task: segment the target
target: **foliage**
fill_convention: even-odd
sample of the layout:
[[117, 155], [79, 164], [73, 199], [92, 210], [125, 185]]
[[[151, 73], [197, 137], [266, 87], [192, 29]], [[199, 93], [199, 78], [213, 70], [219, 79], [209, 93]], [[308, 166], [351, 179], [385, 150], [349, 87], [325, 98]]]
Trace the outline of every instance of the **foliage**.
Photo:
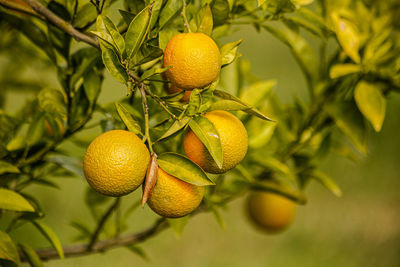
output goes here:
[[[70, 1], [65, 0], [27, 1], [44, 5], [46, 10], [64, 21], [62, 25], [44, 18], [49, 14], [32, 8], [26, 2], [0, 0], [0, 53], [10, 55], [0, 75], [0, 205], [3, 220], [8, 222], [6, 228], [1, 230], [0, 251], [1, 263], [19, 265], [21, 260], [27, 261], [33, 266], [42, 266], [40, 260], [73, 255], [67, 246], [63, 249], [56, 233], [40, 220], [46, 215], [36, 197], [25, 193], [26, 188], [34, 184], [58, 188], [53, 176], [82, 176], [80, 161], [57, 147], [66, 140], [88, 130], [89, 121], [104, 131], [125, 128], [146, 139], [150, 152], [159, 154], [158, 164], [178, 178], [192, 176], [188, 183], [209, 185], [200, 211], [212, 212], [218, 221], [223, 224], [219, 210], [249, 190], [260, 190], [278, 193], [302, 204], [306, 203], [305, 188], [311, 180], [316, 180], [337, 196], [342, 193], [333, 180], [317, 168], [328, 153], [334, 152], [353, 159], [360, 153], [367, 154], [367, 135], [370, 130], [380, 131], [385, 118], [386, 100], [390, 92], [400, 92], [400, 45], [398, 16], [399, 8], [394, 1], [382, 1], [286, 0], [243, 1], [212, 0], [128, 0]], [[304, 75], [309, 91], [309, 98], [304, 101], [296, 99], [289, 105], [282, 105], [274, 91], [276, 82], [261, 80], [251, 74], [248, 61], [239, 57], [241, 39], [231, 43], [220, 43], [221, 37], [228, 36], [237, 25], [252, 25], [257, 31], [274, 36], [289, 48]], [[200, 135], [210, 127], [199, 115], [211, 110], [233, 110], [245, 124], [249, 137], [249, 151], [243, 162], [227, 174], [208, 177], [198, 166], [182, 155], [180, 149], [183, 132], [189, 127]], [[180, 102], [183, 92], [165, 96], [162, 62], [162, 54], [171, 36], [190, 30], [211, 35], [220, 46], [223, 68], [220, 79], [205, 88], [194, 89], [188, 103]], [[120, 206], [118, 198], [111, 206], [108, 198], [87, 190], [86, 203], [97, 223], [93, 229], [71, 217], [71, 224], [81, 232], [79, 239], [89, 241], [80, 249], [81, 254], [106, 250], [109, 242], [97, 243], [106, 222]], [[55, 248], [53, 252], [35, 250], [26, 244], [13, 242], [12, 231], [30, 222]], [[106, 70], [113, 78], [127, 87], [127, 96], [121, 96], [120, 102], [101, 105], [97, 103]], [[57, 72], [59, 88], [48, 88], [45, 78], [40, 82], [25, 79], [20, 73], [26, 62]], [[117, 236], [125, 231], [125, 221], [138, 203], [127, 209], [116, 213], [124, 213], [115, 228], [120, 230], [108, 236], [110, 240], [130, 248], [132, 252], [145, 256], [143, 250], [135, 244], [146, 239], [130, 236], [122, 241]], [[35, 97], [14, 114], [9, 114], [4, 108], [8, 90], [22, 90], [34, 93]], [[147, 237], [169, 226], [180, 233], [189, 217], [177, 220], [158, 220], [153, 227], [141, 233]], [[218, 163], [221, 144], [203, 134], [202, 141]], [[72, 30], [72, 26], [87, 38], [83, 39]], [[101, 207], [109, 206], [105, 214], [101, 214]], [[120, 16], [111, 16], [118, 9]], [[88, 40], [98, 40], [98, 46]], [[76, 42], [72, 36], [85, 43]], [[86, 147], [88, 143], [76, 142]]]

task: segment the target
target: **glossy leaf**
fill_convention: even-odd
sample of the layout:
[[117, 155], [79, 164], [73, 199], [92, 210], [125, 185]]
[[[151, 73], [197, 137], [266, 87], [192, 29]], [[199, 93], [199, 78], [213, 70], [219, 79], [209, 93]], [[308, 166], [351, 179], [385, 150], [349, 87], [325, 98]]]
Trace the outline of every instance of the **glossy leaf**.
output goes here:
[[155, 75], [156, 75], [160, 74], [164, 72], [173, 66], [167, 66], [169, 67], [161, 68], [153, 68], [147, 71], [141, 76], [140, 81], [143, 81]]
[[185, 117], [180, 120], [175, 120], [175, 121], [168, 129], [157, 141], [157, 142], [167, 138], [177, 133], [183, 129], [188, 124], [189, 120], [189, 118], [187, 117]]
[[281, 195], [290, 199], [300, 204], [304, 204], [308, 201], [307, 200], [306, 196], [302, 193], [291, 188], [286, 186], [280, 185], [276, 183], [267, 181], [258, 181], [251, 184], [251, 188], [254, 190], [258, 190], [263, 191], [275, 193]]
[[61, 259], [65, 258], [64, 257], [63, 247], [62, 246], [60, 241], [58, 237], [51, 228], [44, 224], [38, 221], [33, 221], [32, 223], [43, 235], [52, 245], [56, 250]]
[[233, 42], [225, 44], [221, 49], [222, 66], [227, 65], [233, 62], [237, 56], [237, 51], [238, 47], [241, 43], [243, 41], [241, 38], [240, 40]]
[[212, 12], [210, 7], [209, 4], [205, 4], [207, 5], [203, 6], [192, 20], [190, 24], [192, 30], [197, 29], [194, 31], [203, 33], [207, 35], [211, 36], [213, 28], [213, 21]]
[[385, 117], [386, 109], [386, 99], [385, 99], [377, 85], [361, 81], [357, 85], [354, 92], [354, 97], [357, 105], [362, 114], [370, 121], [375, 131], [378, 132], [381, 130], [383, 122]]
[[125, 43], [124, 39], [112, 21], [107, 17], [100, 15], [98, 15], [96, 23], [96, 30], [102, 34], [100, 37], [109, 43], [115, 48], [121, 58], [125, 50]]
[[210, 180], [202, 169], [192, 161], [186, 157], [172, 152], [160, 154], [158, 158], [157, 162], [160, 168], [164, 171], [173, 176], [186, 182], [194, 185], [201, 186], [214, 185], [214, 183]]
[[332, 13], [331, 17], [333, 22], [335, 31], [339, 42], [345, 53], [356, 63], [360, 63], [360, 57], [359, 53], [360, 41], [355, 25], [349, 21], [340, 17], [337, 13]]
[[163, 7], [159, 16], [159, 28], [161, 29], [171, 20], [175, 17], [179, 15], [183, 6], [183, 4], [182, 0], [167, 0], [167, 1], [164, 7]]
[[345, 135], [349, 137], [359, 151], [365, 154], [367, 153], [367, 133], [363, 118], [361, 114], [356, 107], [352, 102], [338, 102], [340, 103], [331, 104], [327, 106], [327, 111], [330, 115], [335, 121], [338, 127]]
[[122, 65], [117, 55], [112, 47], [108, 44], [102, 40], [100, 39], [99, 41], [101, 46], [103, 62], [109, 72], [118, 82], [126, 84], [128, 81], [128, 76], [125, 69]]
[[116, 102], [115, 105], [119, 116], [124, 123], [128, 130], [136, 134], [136, 135], [140, 135], [143, 136], [140, 125], [138, 123], [133, 117], [129, 111], [120, 103]]
[[223, 99], [230, 100], [234, 101], [248, 107], [249, 108], [245, 109], [241, 110], [251, 115], [253, 115], [261, 119], [269, 121], [274, 121], [268, 117], [256, 109], [257, 108], [252, 107], [246, 103], [244, 103], [241, 99], [226, 92], [221, 90], [215, 90], [214, 93], [214, 95]]
[[35, 210], [33, 206], [22, 196], [16, 192], [13, 191], [8, 189], [2, 188], [0, 188], [0, 209], [23, 212], [34, 212]]
[[214, 2], [213, 0], [211, 7], [213, 18], [213, 22], [215, 26], [218, 26], [224, 24], [224, 23], [229, 17], [230, 10], [229, 3], [227, 0], [215, 0]]
[[336, 196], [339, 197], [342, 195], [342, 192], [338, 185], [327, 175], [324, 173], [318, 170], [314, 170], [310, 175], [311, 175], [311, 177], [319, 182], [331, 192]]
[[151, 5], [149, 5], [136, 15], [129, 25], [127, 32], [125, 36], [126, 50], [128, 59], [132, 58], [137, 52], [140, 48], [148, 34], [150, 29], [150, 23], [152, 14], [151, 9]]
[[20, 261], [18, 251], [16, 245], [8, 234], [2, 231], [0, 231], [0, 259], [10, 261], [14, 263], [18, 266], [20, 266]]
[[223, 156], [221, 141], [218, 132], [213, 123], [203, 116], [199, 116], [189, 121], [189, 126], [193, 133], [197, 136], [207, 149], [210, 154], [219, 168], [222, 168]]
[[202, 104], [202, 96], [199, 89], [195, 89], [191, 92], [188, 106], [186, 110], [186, 115], [191, 116], [192, 116], [198, 113], [200, 108]]
[[20, 170], [15, 166], [8, 162], [0, 160], [0, 175], [4, 174], [5, 173], [20, 173]]
[[34, 249], [28, 245], [24, 243], [19, 243], [18, 246], [29, 263], [32, 267], [42, 267], [44, 266], [43, 263], [38, 255]]
[[333, 79], [347, 75], [360, 72], [361, 71], [361, 67], [360, 65], [350, 64], [336, 64], [330, 68], [330, 72], [329, 74], [331, 79]]

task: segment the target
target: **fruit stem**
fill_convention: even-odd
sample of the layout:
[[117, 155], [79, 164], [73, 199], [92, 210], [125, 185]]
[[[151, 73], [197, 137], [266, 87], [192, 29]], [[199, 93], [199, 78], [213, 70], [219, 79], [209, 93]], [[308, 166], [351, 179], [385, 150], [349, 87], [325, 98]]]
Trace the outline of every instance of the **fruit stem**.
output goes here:
[[190, 34], [192, 32], [190, 28], [190, 26], [188, 20], [186, 16], [186, 7], [187, 5], [185, 0], [182, 0], [183, 4], [183, 8], [181, 14], [184, 20], [184, 25], [187, 29]]
[[149, 149], [151, 153], [152, 156], [154, 153], [152, 145], [153, 145], [150, 137], [149, 128], [149, 114], [148, 110], [149, 110], [147, 102], [145, 87], [145, 84], [143, 83], [142, 82], [139, 88], [141, 94], [142, 100], [142, 105], [144, 114], [145, 122], [145, 134]]

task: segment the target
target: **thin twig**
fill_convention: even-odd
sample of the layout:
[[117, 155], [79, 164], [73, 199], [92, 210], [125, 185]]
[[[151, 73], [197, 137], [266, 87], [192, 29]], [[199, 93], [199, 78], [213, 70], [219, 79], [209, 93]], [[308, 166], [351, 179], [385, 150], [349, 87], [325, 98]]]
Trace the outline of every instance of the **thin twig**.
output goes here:
[[25, 0], [32, 8], [34, 10], [39, 14], [43, 16], [51, 23], [63, 31], [67, 33], [76, 39], [76, 40], [85, 42], [99, 49], [99, 45], [97, 39], [81, 32], [76, 29], [69, 23], [65, 21], [58, 16], [39, 2], [40, 1], [34, 0]]
[[139, 89], [141, 94], [142, 99], [142, 103], [145, 121], [145, 133], [146, 139], [152, 156], [153, 153], [154, 155], [154, 152], [152, 146], [152, 142], [150, 137], [149, 128], [149, 120], [148, 107], [145, 89], [145, 85], [142, 83]]
[[[143, 231], [125, 236], [117, 237], [95, 242], [91, 250], [88, 250], [88, 244], [83, 244], [68, 246], [64, 247], [64, 257], [71, 257], [85, 255], [94, 253], [103, 252], [115, 248], [132, 245], [146, 240], [156, 234], [164, 230], [169, 226], [165, 218], [160, 218], [155, 222], [153, 226]], [[42, 260], [48, 260], [52, 259], [59, 258], [57, 251], [53, 248], [49, 248], [45, 249], [40, 249], [35, 251]], [[27, 261], [27, 260], [21, 253], [21, 261]]]
[[184, 20], [184, 25], [187, 29], [190, 34], [192, 32], [190, 28], [190, 26], [188, 20], [186, 16], [186, 1], [184, 0], [182, 0], [183, 4], [183, 8], [181, 14]]
[[146, 87], [145, 88], [144, 88], [147, 94], [159, 104], [172, 118], [177, 119], [176, 115], [172, 113], [167, 105], [164, 101], [154, 94]]
[[120, 200], [120, 198], [116, 198], [114, 202], [109, 208], [103, 216], [98, 223], [98, 224], [95, 231], [92, 236], [88, 245], [88, 250], [91, 251], [101, 232], [105, 224], [112, 214], [114, 210], [118, 207]]

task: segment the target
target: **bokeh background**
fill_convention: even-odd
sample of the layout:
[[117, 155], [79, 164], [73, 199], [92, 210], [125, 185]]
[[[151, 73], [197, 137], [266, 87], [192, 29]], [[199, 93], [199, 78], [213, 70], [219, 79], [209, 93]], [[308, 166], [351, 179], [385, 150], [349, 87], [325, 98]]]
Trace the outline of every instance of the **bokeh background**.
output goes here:
[[[307, 189], [308, 205], [299, 207], [297, 217], [292, 227], [285, 232], [277, 235], [266, 235], [257, 231], [248, 221], [243, 206], [245, 198], [234, 200], [222, 214], [226, 227], [222, 229], [211, 214], [201, 214], [191, 219], [179, 238], [170, 228], [140, 245], [149, 257], [147, 261], [125, 248], [120, 248], [101, 254], [48, 262], [45, 266], [114, 266], [267, 266], [400, 266], [400, 136], [400, 95], [389, 95], [387, 115], [382, 132], [378, 134], [370, 133], [369, 155], [362, 157], [356, 162], [333, 155], [328, 156], [322, 169], [336, 179], [345, 194], [338, 199], [314, 181]], [[275, 90], [284, 103], [289, 103], [295, 97], [305, 98], [305, 82], [297, 65], [287, 48], [265, 32], [258, 33], [249, 27], [238, 28], [233, 35], [222, 40], [223, 42], [244, 38], [240, 51], [244, 58], [250, 61], [254, 74], [263, 79], [276, 79], [278, 84]], [[58, 177], [56, 182], [62, 190], [33, 185], [28, 191], [39, 196], [42, 206], [48, 213], [44, 221], [56, 231], [64, 245], [71, 244], [77, 231], [69, 225], [72, 218], [84, 221], [93, 226], [94, 223], [87, 208], [83, 208], [83, 198], [87, 185], [83, 177], [63, 178]], [[147, 207], [137, 209], [129, 219], [129, 232], [136, 232], [151, 225], [156, 217]], [[126, 89], [107, 75], [99, 103], [106, 103], [120, 99], [126, 94]], [[35, 62], [25, 62], [24, 72], [42, 82], [44, 78], [49, 86], [58, 87], [54, 70], [45, 70], [35, 67]], [[28, 235], [28, 243], [40, 247], [48, 247], [48, 242], [28, 225], [19, 229], [12, 234], [17, 239], [26, 240]], [[7, 91], [6, 110], [13, 111], [32, 95], [25, 92], [15, 91]], [[78, 157], [83, 157], [84, 150], [67, 143], [62, 147]], [[142, 193], [138, 190], [125, 198], [124, 205], [128, 205], [140, 197]], [[0, 69], [5, 67], [8, 55], [0, 54]], [[91, 132], [86, 138], [93, 138], [97, 132]]]

